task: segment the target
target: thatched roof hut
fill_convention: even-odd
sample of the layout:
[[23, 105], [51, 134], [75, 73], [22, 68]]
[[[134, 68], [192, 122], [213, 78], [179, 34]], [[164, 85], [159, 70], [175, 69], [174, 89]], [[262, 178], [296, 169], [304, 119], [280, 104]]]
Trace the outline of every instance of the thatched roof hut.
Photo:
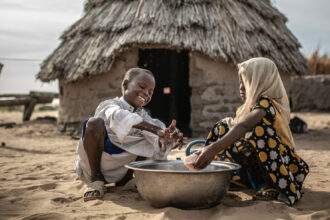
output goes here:
[[[288, 74], [292, 72], [299, 74], [306, 73], [307, 65], [305, 59], [299, 51], [300, 45], [297, 40], [285, 25], [287, 18], [272, 6], [270, 0], [89, 0], [85, 5], [85, 12], [82, 18], [61, 35], [62, 42], [58, 48], [45, 60], [37, 77], [44, 82], [59, 79], [62, 86], [88, 79], [93, 76], [110, 73], [116, 60], [121, 59], [120, 56], [133, 49], [163, 49], [179, 51], [188, 51], [191, 60], [192, 54], [201, 57], [207, 57], [212, 62], [218, 62], [230, 64], [233, 70], [235, 65], [251, 57], [264, 56], [273, 59], [283, 74]], [[193, 87], [191, 80], [192, 68], [190, 59], [189, 63], [190, 87]], [[203, 77], [203, 73], [199, 76]]]
[[110, 70], [116, 56], [124, 50], [133, 46], [149, 47], [155, 45], [175, 49], [185, 49], [202, 53], [216, 60], [221, 60], [237, 64], [251, 57], [266, 56], [274, 60], [281, 70], [289, 72], [304, 73], [307, 66], [304, 58], [299, 52], [299, 43], [285, 25], [287, 18], [276, 9], [272, 7], [269, 0], [126, 0], [89, 0], [85, 7], [85, 15], [62, 35], [62, 43], [53, 54], [46, 59], [38, 76], [43, 81], [49, 81], [61, 77], [67, 82], [73, 82], [88, 76], [103, 73]]

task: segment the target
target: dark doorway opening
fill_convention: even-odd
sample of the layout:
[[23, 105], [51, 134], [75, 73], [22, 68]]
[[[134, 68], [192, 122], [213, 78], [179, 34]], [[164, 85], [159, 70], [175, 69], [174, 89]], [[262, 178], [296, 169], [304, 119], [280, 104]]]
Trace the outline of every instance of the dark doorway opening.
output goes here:
[[138, 67], [145, 68], [153, 72], [155, 76], [156, 84], [152, 100], [146, 107], [146, 108], [150, 110], [152, 116], [161, 120], [168, 126], [172, 119], [176, 119], [178, 128], [183, 132], [185, 136], [191, 136], [191, 130], [189, 126], [191, 109], [190, 103], [191, 89], [189, 86], [189, 58], [187, 50], [178, 52], [173, 50], [157, 49], [148, 49], [142, 50], [139, 50], [139, 58]]

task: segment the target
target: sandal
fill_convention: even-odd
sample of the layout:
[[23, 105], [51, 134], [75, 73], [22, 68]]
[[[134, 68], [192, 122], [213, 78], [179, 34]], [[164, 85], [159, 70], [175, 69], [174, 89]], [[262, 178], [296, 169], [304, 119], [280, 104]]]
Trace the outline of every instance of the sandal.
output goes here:
[[268, 188], [266, 189], [262, 189], [256, 193], [256, 194], [253, 198], [253, 200], [259, 200], [266, 201], [277, 200], [279, 193], [279, 191], [277, 189], [273, 188]]
[[98, 180], [98, 181], [91, 182], [88, 186], [84, 193], [83, 197], [85, 202], [88, 201], [97, 199], [101, 199], [103, 197], [104, 193], [104, 181], [102, 181]]

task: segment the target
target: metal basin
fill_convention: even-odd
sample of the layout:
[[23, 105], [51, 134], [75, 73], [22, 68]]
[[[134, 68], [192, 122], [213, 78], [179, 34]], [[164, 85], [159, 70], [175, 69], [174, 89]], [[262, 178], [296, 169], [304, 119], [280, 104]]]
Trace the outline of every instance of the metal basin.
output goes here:
[[204, 169], [199, 171], [191, 171], [184, 166], [183, 161], [177, 160], [159, 161], [147, 160], [133, 162], [126, 165], [127, 168], [134, 170], [137, 188], [141, 196], [153, 206], [158, 207], [172, 206], [185, 209], [194, 208], [207, 208], [212, 206], [218, 204], [226, 193], [228, 189], [233, 170], [238, 170], [241, 166], [235, 163], [217, 161], [212, 163]]

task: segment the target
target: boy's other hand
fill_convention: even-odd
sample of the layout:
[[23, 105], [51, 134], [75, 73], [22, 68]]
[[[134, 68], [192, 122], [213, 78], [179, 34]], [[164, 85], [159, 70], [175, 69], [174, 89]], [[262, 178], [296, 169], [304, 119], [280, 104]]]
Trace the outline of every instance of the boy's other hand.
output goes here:
[[177, 138], [174, 146], [172, 149], [174, 149], [178, 147], [179, 147], [180, 150], [184, 144], [185, 146], [186, 144], [186, 142], [185, 142], [188, 138], [183, 136], [183, 134], [184, 133], [180, 132], [177, 134]]
[[179, 130], [175, 128], [176, 124], [176, 120], [172, 120], [172, 121], [168, 128], [165, 129], [157, 132], [158, 136], [162, 138], [168, 142], [166, 143], [175, 143], [174, 147], [172, 149], [179, 147], [179, 150], [185, 144], [187, 143], [183, 142], [187, 140], [187, 139], [188, 138], [184, 137], [182, 132], [179, 132]]
[[162, 152], [166, 152], [166, 146], [168, 143], [168, 141], [162, 137], [160, 137], [159, 140], [159, 144]]
[[169, 142], [172, 142], [173, 141], [173, 137], [177, 134], [174, 133], [176, 133], [175, 129], [176, 121], [174, 120], [173, 119], [169, 127], [159, 131], [157, 133], [158, 136], [161, 137]]
[[183, 145], [187, 144], [185, 142], [188, 138], [183, 136], [183, 133], [179, 131], [179, 130], [175, 128], [176, 124], [176, 120], [172, 120], [172, 121], [168, 129], [170, 134], [170, 140], [175, 142], [175, 144], [173, 148], [172, 149], [179, 147], [179, 149], [181, 149]]

